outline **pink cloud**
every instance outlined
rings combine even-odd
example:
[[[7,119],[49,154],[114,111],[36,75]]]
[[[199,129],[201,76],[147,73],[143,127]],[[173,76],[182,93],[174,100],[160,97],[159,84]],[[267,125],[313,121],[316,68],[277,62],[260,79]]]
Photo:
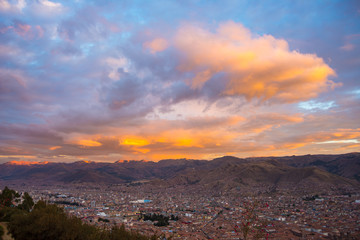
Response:
[[[38,34],[38,38],[42,38],[44,35],[44,30],[41,26],[37,25],[38,26],[35,26],[36,31],[37,29]]]
[[[11,29],[13,29],[15,33],[24,39],[29,40],[31,40],[35,38],[39,39],[43,37],[45,32],[43,28],[40,25],[32,26],[24,23],[18,22],[13,26],[10,26],[6,28],[3,28],[3,32],[5,32]]]
[[[8,26],[0,28],[0,33],[4,34],[5,33],[11,29],[13,29],[13,26]]]
[[[29,25],[25,24],[17,23],[15,28],[14,29],[15,32],[20,36],[24,38],[33,38],[30,36],[31,32],[32,31],[30,31],[32,27]]]

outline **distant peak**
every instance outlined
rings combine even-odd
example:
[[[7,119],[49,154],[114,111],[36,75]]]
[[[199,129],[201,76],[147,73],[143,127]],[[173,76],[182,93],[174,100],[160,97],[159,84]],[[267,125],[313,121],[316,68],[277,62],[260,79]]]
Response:
[[[129,161],[127,160],[119,160],[114,163],[127,163]]]
[[[42,162],[32,161],[10,161],[5,164],[14,165],[44,165],[50,163],[47,161]]]
[[[82,161],[78,161],[74,163],[82,163],[86,164],[95,163],[94,161],[84,160],[80,160]]]
[[[142,162],[151,162],[147,160],[119,160],[114,163],[127,163]]]
[[[83,160],[84,163],[95,163],[93,161],[89,161]]]

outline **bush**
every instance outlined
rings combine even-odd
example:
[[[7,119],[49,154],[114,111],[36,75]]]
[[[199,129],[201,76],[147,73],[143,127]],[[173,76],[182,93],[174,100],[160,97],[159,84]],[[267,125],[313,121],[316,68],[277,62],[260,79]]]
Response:
[[[145,240],[150,238],[135,232],[126,231],[124,226],[120,227],[113,227],[111,231],[104,230],[82,222],[78,217],[67,215],[62,208],[52,204],[48,204],[40,200],[34,207],[34,209],[30,212],[21,211],[15,214],[13,214],[9,223],[9,231],[16,240],[45,240],[49,239],[56,240],[83,240],[81,239],[96,240]]]
[[[80,219],[72,216],[68,216],[63,210],[63,209],[51,204],[47,204],[40,200],[35,206],[32,212],[28,213],[23,211],[16,214],[13,214],[9,223],[9,231],[16,240],[41,240],[52,239],[57,240],[74,239],[99,239],[97,236],[99,232],[96,227],[82,223]]]
[[[16,208],[12,203],[15,198],[20,198],[19,194],[14,191],[9,189],[6,187],[0,197],[1,208],[0,209],[0,221],[7,221],[9,233],[11,233],[14,239],[19,240],[46,240],[50,239],[55,240],[132,240],[141,240],[156,239],[155,235],[150,238],[133,231],[126,231],[124,224],[120,227],[115,226],[110,230],[100,229],[94,226],[84,223],[77,217],[68,215],[63,209],[53,204],[48,204],[43,201],[39,201],[34,205],[33,201],[29,194],[25,193],[23,196],[23,202]],[[0,229],[0,235],[3,232],[3,229]]]
[[[4,207],[0,209],[0,221],[5,222],[9,222],[11,218],[11,216],[17,213],[18,213],[22,211],[16,208],[10,207]]]
[[[2,226],[0,226],[0,239],[2,239],[2,237],[4,234],[4,230]]]

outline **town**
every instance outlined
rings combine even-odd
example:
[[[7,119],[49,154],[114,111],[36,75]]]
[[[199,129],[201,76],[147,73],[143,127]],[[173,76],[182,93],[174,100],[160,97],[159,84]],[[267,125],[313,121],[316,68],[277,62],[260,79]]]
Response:
[[[28,192],[33,198],[35,202],[42,200],[60,205],[70,214],[80,218],[85,222],[101,227],[110,228],[115,225],[124,225],[129,230],[134,230],[146,235],[161,235],[175,239],[238,239],[242,237],[243,224],[247,223],[248,231],[258,231],[264,238],[273,239],[357,239],[360,235],[360,194],[352,192],[346,193],[334,190],[330,193],[306,194],[302,192],[279,190],[275,193],[254,195],[239,193],[210,192],[193,189],[172,189],[150,188],[146,184],[92,185],[78,184],[62,186],[38,185],[24,185],[18,186],[9,186],[19,192]],[[253,216],[247,215],[252,211]]]

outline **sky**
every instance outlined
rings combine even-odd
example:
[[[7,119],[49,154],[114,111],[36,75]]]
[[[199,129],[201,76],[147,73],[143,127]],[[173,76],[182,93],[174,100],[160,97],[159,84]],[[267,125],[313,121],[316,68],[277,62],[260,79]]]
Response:
[[[347,0],[307,1],[261,0],[162,0],[150,1],[138,0],[106,1],[94,0],[60,1],[38,0],[0,0],[0,163],[11,161],[38,161],[69,162],[78,161],[157,160],[174,158],[211,159],[226,155],[241,157],[301,155],[310,154],[336,154],[360,151],[360,2]]]

